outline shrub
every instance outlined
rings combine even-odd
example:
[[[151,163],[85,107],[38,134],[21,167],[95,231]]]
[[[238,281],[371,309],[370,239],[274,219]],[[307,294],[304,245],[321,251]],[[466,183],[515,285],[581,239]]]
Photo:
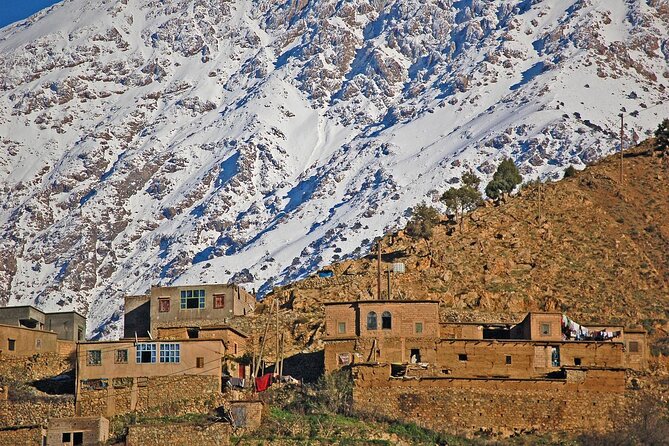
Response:
[[[423,203],[418,205],[414,208],[412,217],[406,227],[406,231],[411,237],[429,239],[432,235],[433,228],[439,221],[439,212],[434,208]]]
[[[656,150],[669,150],[669,119],[665,118],[658,126],[655,132],[656,142]]]

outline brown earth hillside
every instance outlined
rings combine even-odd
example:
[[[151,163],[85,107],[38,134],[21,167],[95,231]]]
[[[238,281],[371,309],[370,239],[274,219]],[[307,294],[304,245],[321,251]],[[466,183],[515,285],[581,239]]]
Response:
[[[440,301],[443,320],[495,320],[516,321],[525,311],[564,311],[581,323],[610,321],[627,325],[644,324],[658,340],[667,336],[669,313],[669,172],[666,158],[648,155],[651,141],[626,152],[624,160],[624,183],[619,185],[619,156],[611,156],[568,178],[555,183],[527,185],[515,196],[498,205],[488,204],[466,216],[464,231],[444,216],[429,240],[415,240],[401,232],[383,237],[383,271],[393,262],[405,263],[406,273],[392,275],[392,299],[435,299]],[[311,277],[281,288],[268,296],[260,313],[277,297],[281,303],[282,333],[286,333],[292,351],[319,349],[324,302],[376,298],[376,258],[371,254],[365,258],[341,262],[330,267],[334,274],[331,278]],[[267,317],[259,313],[247,329],[258,335]],[[384,274],[382,298],[387,298]]]

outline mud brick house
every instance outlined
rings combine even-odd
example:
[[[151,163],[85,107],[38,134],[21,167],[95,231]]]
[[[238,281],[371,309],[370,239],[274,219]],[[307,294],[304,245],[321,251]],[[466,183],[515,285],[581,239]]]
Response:
[[[0,325],[0,358],[4,356],[13,356],[17,357],[26,356],[30,356],[41,353],[54,353],[58,351],[58,343],[56,333],[46,331],[37,329],[31,329],[22,327],[6,325]]]
[[[108,440],[109,432],[109,420],[103,417],[74,417],[70,418],[50,418],[48,422],[48,428],[46,436],[43,440],[42,444],[46,446],[85,446],[102,445]]]
[[[62,312],[54,312],[46,313],[32,306],[12,306],[0,308],[0,324],[55,332],[59,340],[75,341],[84,340],[86,331],[86,318],[82,315],[74,311]]]
[[[457,323],[439,323],[438,301],[358,301],[329,303],[325,305],[325,368],[327,372],[354,363],[388,363],[403,364],[420,363],[428,365],[442,375],[477,377],[527,378],[540,377],[558,370],[563,366],[625,368],[643,369],[647,362],[646,334],[641,330],[627,330],[621,327],[594,326],[586,327],[574,323],[560,313],[529,313],[519,324]],[[568,327],[564,328],[564,319],[581,331],[572,339],[567,338]],[[609,339],[596,340],[603,333],[612,334]]]
[[[42,353],[56,353],[66,356],[74,352],[75,342],[85,338],[86,318],[75,312],[45,313],[32,306],[15,306],[0,308],[0,351],[3,356],[29,356]]]
[[[435,301],[389,301],[372,300],[368,301],[325,303],[325,368],[326,372],[355,363],[366,362],[408,363],[412,361],[436,363],[437,359],[436,345],[439,341],[439,303]]]
[[[540,312],[530,313],[519,323],[440,323],[437,301],[362,301],[329,303],[325,305],[325,368],[327,372],[350,365],[354,376],[353,405],[355,410],[407,421],[417,422],[436,430],[456,432],[487,430],[509,434],[528,429],[578,431],[610,428],[616,411],[625,400],[625,382],[627,368],[644,369],[648,355],[645,332],[604,325],[582,326],[560,313]]]
[[[251,369],[240,363],[234,360],[241,357],[248,352],[248,335],[228,325],[212,325],[199,327],[195,326],[191,327],[166,327],[157,329],[158,339],[162,340],[175,339],[204,339],[219,340],[223,342],[225,354],[224,359],[224,367],[231,377],[236,377],[244,379],[250,378]]]
[[[220,393],[222,377],[222,360],[226,353],[224,344],[221,340],[195,339],[181,339],[157,340],[143,339],[136,342],[128,340],[79,343],[77,357],[76,410],[77,414],[110,416],[135,410],[140,411],[190,398],[195,398]]]
[[[129,338],[135,336],[144,337],[150,332],[153,336],[160,328],[217,325],[225,325],[231,318],[248,314],[254,311],[256,301],[252,295],[237,285],[229,285],[216,284],[212,285],[197,285],[162,287],[152,287],[149,295],[143,296],[128,296],[125,301],[124,336]]]

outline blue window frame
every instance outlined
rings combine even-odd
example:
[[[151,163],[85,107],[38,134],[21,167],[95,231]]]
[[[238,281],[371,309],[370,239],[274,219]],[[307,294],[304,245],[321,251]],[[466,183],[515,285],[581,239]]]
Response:
[[[136,363],[156,363],[156,344],[152,343],[138,343],[136,347]]]
[[[180,309],[205,309],[205,290],[200,289],[198,290],[182,290],[181,292]]]
[[[180,363],[180,345],[177,343],[160,343],[160,363]]]

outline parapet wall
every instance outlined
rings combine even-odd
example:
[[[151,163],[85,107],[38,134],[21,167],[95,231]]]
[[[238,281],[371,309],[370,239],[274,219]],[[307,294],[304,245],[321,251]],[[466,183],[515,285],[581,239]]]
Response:
[[[135,425],[129,427],[126,442],[126,446],[161,446],[165,445],[178,446],[225,446],[230,444],[229,438],[231,429],[229,424],[225,423],[215,423],[204,425],[187,424],[179,423],[177,424]]]
[[[593,376],[587,377],[577,374],[568,379],[558,380],[448,378],[444,377],[413,379],[389,378],[389,367],[360,366],[354,368],[355,383],[353,392],[354,410],[360,412],[418,424],[434,430],[456,434],[469,434],[480,431],[509,435],[515,432],[534,430],[541,432],[558,431],[602,431],[611,429],[615,413],[623,408],[626,402],[626,395],[624,391],[625,371],[594,371]]]
[[[140,378],[116,378],[101,380],[90,380],[85,384],[80,383],[77,399],[77,414],[81,416],[111,416],[136,411],[142,413],[151,413],[161,415],[176,415],[189,412],[200,412],[206,400],[212,400],[214,405],[222,399],[220,379],[216,376],[196,375],[179,375],[175,376]]]
[[[53,353],[43,353],[25,357],[13,357],[5,356],[0,359],[0,376],[10,380],[25,382],[56,376],[66,371],[73,369],[72,358]]]
[[[42,444],[42,438],[45,432],[41,426],[27,426],[26,427],[12,428],[0,428],[0,446],[34,445],[36,446]]]

